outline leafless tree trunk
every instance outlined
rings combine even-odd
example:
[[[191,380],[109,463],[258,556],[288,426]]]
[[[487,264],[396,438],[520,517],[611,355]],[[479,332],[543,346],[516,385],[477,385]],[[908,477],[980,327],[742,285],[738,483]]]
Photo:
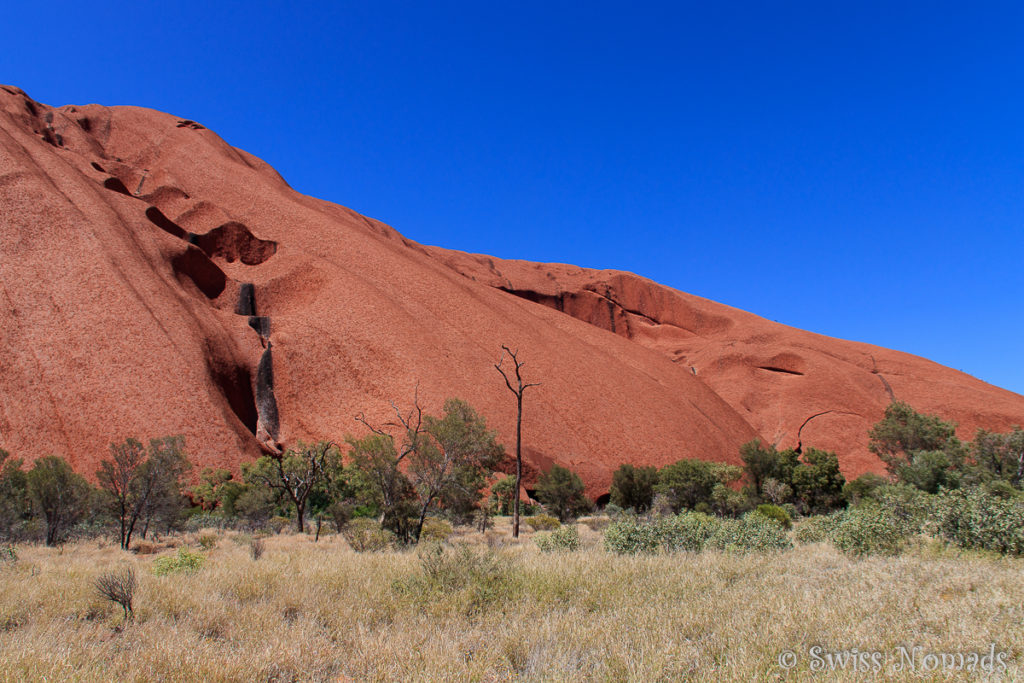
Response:
[[[506,346],[502,344],[502,355],[495,367],[503,377],[509,390],[516,396],[517,404],[516,439],[516,476],[513,506],[513,538],[518,538],[520,525],[520,495],[522,476],[522,454],[521,450],[522,436],[522,412],[523,396],[525,389],[534,386],[539,386],[541,383],[524,383],[520,372],[526,363],[518,361],[517,351],[513,351]],[[502,366],[506,354],[510,357],[514,366],[515,382],[514,384],[508,373]]]

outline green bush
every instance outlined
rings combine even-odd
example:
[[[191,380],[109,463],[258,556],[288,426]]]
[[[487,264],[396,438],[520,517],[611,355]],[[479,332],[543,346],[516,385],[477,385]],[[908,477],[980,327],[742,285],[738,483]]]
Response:
[[[554,531],[538,534],[534,541],[542,552],[569,551],[574,551],[580,548],[580,538],[577,528],[574,524],[573,526],[566,526]]]
[[[897,528],[898,532],[904,536],[910,536],[922,532],[931,515],[935,497],[915,487],[906,484],[885,485],[876,489],[873,494],[874,501],[889,517],[891,521]]]
[[[975,488],[967,491],[962,490],[944,491],[936,497],[933,514],[929,522],[929,530],[941,539],[965,549],[982,549],[1012,555],[1024,555],[1024,500],[1017,496],[1005,497],[990,494],[981,489]]]
[[[899,522],[890,511],[878,505],[864,505],[846,511],[837,525],[829,532],[829,540],[840,550],[852,555],[863,556],[880,554],[887,555],[898,554],[910,535],[909,527]]]
[[[821,515],[809,517],[798,523],[793,531],[793,540],[799,544],[807,544],[827,541],[830,534],[839,524],[845,516],[845,511],[840,511],[829,515]]]
[[[679,515],[655,519],[648,522],[641,521],[635,518],[625,517],[610,524],[604,536],[604,546],[609,552],[622,553],[653,553],[659,551],[672,552],[683,550],[692,551],[701,551],[709,538],[713,536],[722,522],[718,519],[702,513],[694,512],[684,512]]]
[[[169,556],[157,558],[153,563],[153,571],[155,575],[162,576],[177,573],[192,573],[198,571],[203,565],[205,561],[204,556],[185,547],[178,548],[176,556]]]
[[[377,552],[385,550],[394,544],[395,538],[393,533],[383,528],[374,520],[366,518],[357,518],[352,520],[342,528],[342,534],[351,548],[356,552]]]
[[[667,551],[678,551],[682,550],[698,552],[703,550],[708,540],[715,534],[722,523],[721,519],[699,512],[684,512],[678,515],[661,520],[659,532],[662,548]]]
[[[561,526],[559,519],[553,516],[545,514],[537,514],[524,519],[525,523],[531,527],[535,531],[547,531],[557,529]]]
[[[622,554],[651,553],[657,552],[661,546],[661,538],[658,528],[658,522],[644,522],[632,517],[623,517],[609,525],[604,536],[604,546],[607,551]]]
[[[627,514],[627,510],[624,509],[617,505],[613,503],[608,503],[604,509],[605,514],[611,519],[615,519],[623,514]]]
[[[751,512],[738,519],[730,519],[722,520],[719,526],[705,544],[705,547],[737,552],[781,550],[791,548],[792,544],[783,528],[776,522],[756,512]]]
[[[792,525],[792,519],[785,509],[777,505],[771,504],[761,504],[756,509],[756,513],[779,524],[783,529],[790,529]]]
[[[429,541],[444,542],[451,536],[454,530],[452,526],[448,521],[434,517],[430,517],[425,520],[420,534],[420,541]]]

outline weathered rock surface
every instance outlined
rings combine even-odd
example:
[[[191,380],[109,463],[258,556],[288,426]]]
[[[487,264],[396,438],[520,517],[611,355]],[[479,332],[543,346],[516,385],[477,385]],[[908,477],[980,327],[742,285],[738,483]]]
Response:
[[[687,456],[738,462],[737,446],[755,437],[788,445],[812,445],[836,450],[848,475],[879,467],[866,448],[866,431],[894,396],[957,421],[968,438],[976,427],[1005,428],[1024,421],[1024,398],[914,356],[799,331],[623,273],[492,259],[417,245],[380,222],[296,192],[266,163],[229,145],[200,124],[138,107],[49,106],[36,103],[15,87],[0,91],[0,446],[28,460],[54,452],[90,475],[111,441],[183,433],[196,464],[229,467],[298,441],[360,432],[355,414],[386,421],[392,401],[408,405],[416,388],[427,410],[437,410],[448,395],[466,398],[486,416],[508,445],[514,442],[514,402],[494,368],[502,343],[519,348],[530,380],[543,382],[526,399],[524,440],[529,476],[557,461],[580,472],[594,496],[607,491],[613,469],[623,462],[662,465]]]

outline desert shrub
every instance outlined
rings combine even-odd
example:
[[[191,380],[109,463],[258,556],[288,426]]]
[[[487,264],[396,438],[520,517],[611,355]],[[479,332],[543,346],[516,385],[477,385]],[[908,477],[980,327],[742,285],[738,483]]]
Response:
[[[607,551],[622,554],[650,553],[657,552],[661,546],[661,541],[656,522],[643,522],[633,517],[624,517],[610,524],[604,535],[604,546]]]
[[[535,543],[542,552],[568,551],[574,551],[580,548],[580,539],[577,527],[573,525],[563,527],[557,530],[540,534],[535,539]]]
[[[785,509],[777,505],[771,504],[761,504],[756,509],[756,513],[779,524],[782,528],[787,529],[791,528],[792,524],[792,519]]]
[[[1017,496],[1005,497],[990,494],[978,487],[967,491],[962,490],[944,491],[936,497],[933,514],[929,522],[929,529],[935,536],[965,549],[980,549],[1013,555],[1024,555],[1024,500]]]
[[[260,559],[263,555],[265,551],[265,545],[262,538],[253,538],[249,544],[251,558],[255,561]]]
[[[611,519],[615,519],[619,516],[627,513],[627,511],[614,503],[609,502],[604,509],[605,514]]]
[[[700,551],[704,549],[706,543],[715,533],[722,522],[717,518],[701,512],[684,512],[678,515],[661,520],[659,532],[662,548],[667,551]]]
[[[186,547],[180,547],[175,556],[166,556],[155,559],[153,563],[153,573],[158,576],[163,576],[175,573],[192,573],[198,571],[203,565],[206,558],[201,554],[193,551]]]
[[[408,596],[434,611],[451,608],[468,615],[477,614],[491,605],[516,598],[521,585],[519,564],[516,560],[493,549],[474,550],[462,544],[455,548],[437,543],[427,543],[419,547],[417,554],[420,564],[419,572],[409,578],[395,582],[394,587],[398,594]]]
[[[433,517],[425,519],[420,535],[420,541],[433,541],[442,542],[447,540],[453,534],[453,527],[448,521],[438,518]]]
[[[374,520],[366,518],[358,518],[351,521],[343,527],[342,534],[349,545],[355,552],[377,552],[385,550],[394,543],[395,537],[393,533],[383,528]]]
[[[619,553],[651,553],[660,551],[671,552],[683,550],[694,551],[702,550],[709,538],[713,536],[722,522],[716,518],[697,512],[684,512],[678,515],[660,518],[646,522],[626,517],[611,523],[605,533],[604,544],[607,551]]]
[[[878,505],[863,505],[856,508],[848,510],[828,536],[833,545],[842,551],[852,555],[862,556],[879,554],[888,555],[898,554],[910,534],[907,526],[898,522],[889,511]]]
[[[133,602],[137,581],[133,567],[127,567],[119,571],[104,573],[95,580],[94,586],[98,594],[102,597],[121,606],[123,610],[125,621],[129,620],[133,615]]]
[[[668,494],[662,493],[656,493],[648,511],[648,517],[653,518],[661,518],[671,516],[675,514],[677,510],[673,504],[672,499]]]
[[[920,533],[923,529],[932,512],[934,497],[915,487],[905,484],[897,484],[879,487],[874,491],[873,496],[874,503],[887,514],[890,520],[897,528],[898,532],[904,536]],[[872,504],[869,500],[868,505]]]
[[[558,529],[561,525],[560,521],[556,517],[545,514],[537,514],[524,519],[525,523],[531,527],[535,531],[548,531]]]
[[[874,497],[874,492],[879,488],[887,484],[887,480],[883,477],[877,474],[868,472],[844,485],[843,490],[843,494],[849,504],[854,505],[859,504],[862,500]]]
[[[711,537],[707,541],[704,546],[721,550],[745,552],[750,551],[771,551],[791,548],[792,544],[783,528],[778,523],[755,512],[751,512],[738,519],[727,519],[722,521]]]
[[[218,540],[217,535],[212,533],[201,533],[198,538],[198,542],[202,549],[208,551],[216,547]]]
[[[728,517],[738,517],[750,510],[752,501],[745,492],[735,490],[723,484],[719,484],[712,490],[710,505],[712,511],[719,516]]]
[[[846,511],[840,511],[829,515],[821,515],[809,517],[798,523],[795,528],[793,534],[794,541],[799,544],[807,544],[827,541],[831,533],[843,519]]]

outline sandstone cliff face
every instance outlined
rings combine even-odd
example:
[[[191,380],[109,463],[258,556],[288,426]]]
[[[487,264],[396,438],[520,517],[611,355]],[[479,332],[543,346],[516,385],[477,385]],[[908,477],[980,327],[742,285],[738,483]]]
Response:
[[[519,348],[530,380],[543,382],[526,400],[524,439],[529,478],[555,461],[581,472],[593,497],[607,491],[613,469],[623,462],[662,465],[687,456],[738,462],[737,446],[755,437],[786,445],[813,445],[836,450],[848,475],[879,468],[866,449],[866,432],[893,396],[960,422],[966,437],[977,427],[1005,428],[1024,421],[1024,398],[914,356],[803,332],[670,289],[631,274],[493,259],[416,245],[382,223],[295,192],[266,163],[229,145],[199,124],[141,108],[88,106],[51,108],[34,102],[15,87],[0,87],[0,446],[23,458],[58,453],[90,475],[112,440],[182,433],[197,464],[230,467],[301,439],[335,438],[360,431],[355,414],[387,420],[391,401],[408,405],[417,386],[427,410],[437,410],[448,395],[466,398],[486,416],[508,445],[514,442],[514,402],[494,368],[502,343]]]

